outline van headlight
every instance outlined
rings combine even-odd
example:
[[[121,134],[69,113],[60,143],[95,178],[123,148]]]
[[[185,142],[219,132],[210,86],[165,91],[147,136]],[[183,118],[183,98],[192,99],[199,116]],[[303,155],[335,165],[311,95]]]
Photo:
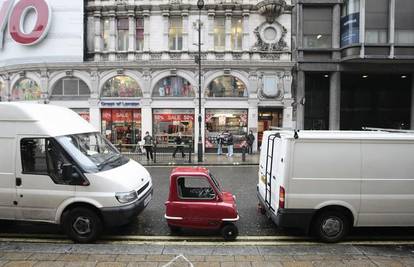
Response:
[[[137,192],[135,191],[130,191],[132,192],[116,193],[116,198],[119,202],[124,204],[125,203],[129,203],[135,201],[138,197]]]

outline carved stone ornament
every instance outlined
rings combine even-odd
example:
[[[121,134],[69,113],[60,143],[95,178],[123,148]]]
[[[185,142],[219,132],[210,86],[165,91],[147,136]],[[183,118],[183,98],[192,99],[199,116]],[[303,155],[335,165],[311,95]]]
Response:
[[[285,1],[286,0],[263,0],[257,4],[257,7],[259,11],[262,15],[266,17],[266,21],[270,24],[272,24],[275,20],[285,9],[287,5]]]
[[[260,83],[261,85],[259,89],[259,94],[260,98],[266,98],[279,99],[283,98],[284,92],[283,76],[279,73],[277,74],[271,74],[273,75],[266,74],[261,77],[261,81]]]
[[[254,33],[258,41],[253,45],[253,51],[265,51],[269,52],[276,51],[283,51],[287,48],[287,44],[285,40],[287,33],[287,29],[279,23],[277,22],[270,24],[266,22],[259,26],[255,28]]]

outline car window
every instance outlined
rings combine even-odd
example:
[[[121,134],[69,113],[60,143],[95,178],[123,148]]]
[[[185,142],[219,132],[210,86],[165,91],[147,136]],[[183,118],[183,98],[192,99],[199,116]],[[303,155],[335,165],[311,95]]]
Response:
[[[21,152],[22,170],[23,174],[47,175],[46,150],[46,139],[36,138],[38,139],[31,138],[29,139],[22,139],[20,145]]]
[[[207,179],[203,177],[181,177],[177,179],[178,196],[182,199],[215,199],[215,193],[213,189]]]

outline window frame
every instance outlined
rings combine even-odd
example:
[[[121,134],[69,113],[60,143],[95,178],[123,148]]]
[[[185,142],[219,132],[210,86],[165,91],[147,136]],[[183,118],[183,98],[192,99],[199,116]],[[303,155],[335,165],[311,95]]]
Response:
[[[226,46],[226,18],[223,16],[216,16],[214,19],[214,30],[213,28],[214,34],[214,49],[220,51],[224,51]],[[223,22],[222,27],[220,25],[218,22],[219,22],[219,20]],[[221,32],[218,30],[222,29],[222,31]],[[221,42],[221,41],[223,41],[222,45]]]
[[[234,50],[239,51],[243,50],[243,33],[244,35],[243,26],[243,18],[238,16],[234,17],[232,17],[231,20],[230,45],[231,49]],[[241,31],[239,33],[237,30],[240,25]]]
[[[168,36],[169,42],[168,40],[169,50],[174,51],[182,51],[183,49],[183,30],[184,32],[183,24],[183,20],[181,16],[171,16],[169,20]],[[176,21],[176,22],[180,21],[180,26],[176,26],[173,22]],[[173,30],[175,30],[175,34],[171,34]],[[180,44],[180,40],[181,38],[181,42]]]

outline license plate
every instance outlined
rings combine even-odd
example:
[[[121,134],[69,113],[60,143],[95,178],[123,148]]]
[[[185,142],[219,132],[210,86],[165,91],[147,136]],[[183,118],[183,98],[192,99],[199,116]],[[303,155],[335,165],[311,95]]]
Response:
[[[151,193],[150,195],[145,198],[144,202],[144,206],[147,206],[150,201],[151,201],[152,197]]]

